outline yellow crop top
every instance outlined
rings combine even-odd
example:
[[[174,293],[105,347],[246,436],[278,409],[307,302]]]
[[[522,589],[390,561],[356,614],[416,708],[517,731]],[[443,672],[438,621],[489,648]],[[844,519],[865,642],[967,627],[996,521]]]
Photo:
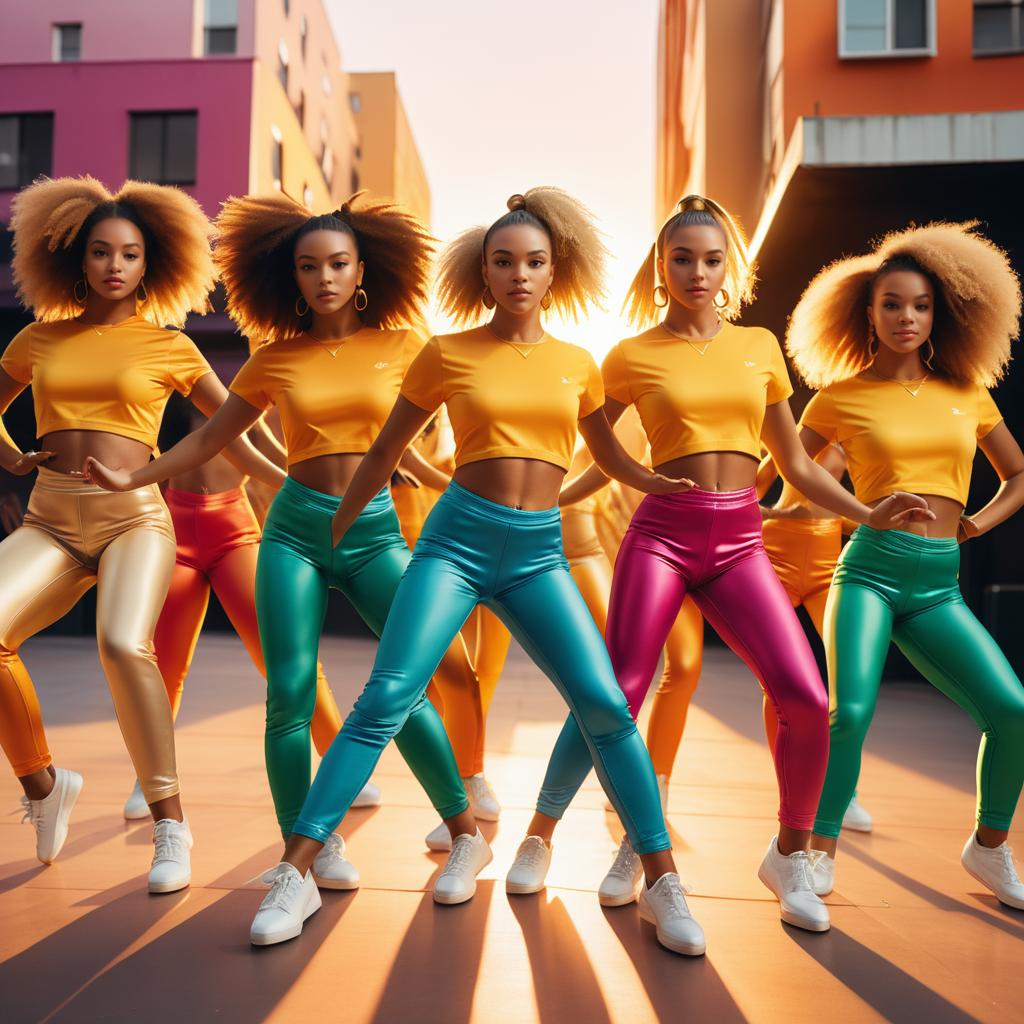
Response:
[[[606,357],[602,369],[606,394],[623,405],[635,404],[651,445],[653,465],[660,465],[682,456],[712,451],[737,451],[760,459],[760,435],[766,407],[788,398],[793,393],[783,355],[774,334],[764,328],[723,324],[713,340],[688,342],[669,333],[661,324],[613,347]]]
[[[320,342],[307,334],[261,346],[252,354],[231,383],[230,391],[262,411],[274,404],[280,413],[289,466],[317,456],[344,453],[365,453],[377,437],[396,400],[403,376],[423,341],[412,331],[363,328],[339,342]]]
[[[165,405],[172,389],[187,396],[200,378],[213,371],[192,341],[180,332],[162,328],[137,315],[113,326],[95,327],[73,320],[30,324],[15,336],[0,359],[0,365],[13,379],[32,387],[38,437],[62,430],[96,430],[130,438],[154,448]]]
[[[463,333],[432,338],[412,363],[401,386],[401,395],[420,408],[432,411],[445,402],[456,440],[455,467],[476,461],[506,457],[535,459],[555,464],[567,470],[572,459],[578,421],[603,406],[604,399],[600,373],[591,355],[583,349],[547,335],[537,345],[515,344],[498,339],[486,325]]]
[[[824,388],[811,399],[800,422],[828,441],[839,441],[846,454],[856,496],[867,505],[898,490],[944,496],[966,505],[977,440],[989,433],[1003,418],[986,388],[930,377],[914,397],[896,381],[879,380],[868,372]]]

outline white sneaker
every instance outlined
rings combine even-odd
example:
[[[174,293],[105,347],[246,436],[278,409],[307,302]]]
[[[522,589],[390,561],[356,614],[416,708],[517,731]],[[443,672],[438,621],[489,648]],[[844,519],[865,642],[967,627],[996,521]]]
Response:
[[[368,781],[357,795],[350,806],[352,808],[363,808],[379,806],[382,802],[382,796],[380,788],[371,781]]]
[[[292,865],[283,862],[274,869],[270,892],[265,896],[251,926],[249,939],[253,945],[269,945],[285,941],[300,935],[305,921],[321,907],[321,896],[310,872],[303,877]]]
[[[463,779],[471,810],[476,818],[486,821],[498,821],[500,814],[501,808],[489,783],[488,783],[482,772]]]
[[[870,833],[873,828],[873,818],[869,811],[860,804],[855,796],[851,799],[842,821],[842,828],[857,832]]]
[[[478,829],[475,835],[464,834],[455,837],[450,854],[445,867],[435,882],[433,893],[434,901],[443,904],[459,904],[472,898],[476,889],[476,876],[494,857],[488,844]]]
[[[351,890],[359,887],[360,877],[357,868],[345,858],[345,843],[343,837],[336,833],[332,833],[319,853],[315,857],[312,868],[312,875],[317,886],[321,888],[340,890]]]
[[[514,861],[506,876],[506,892],[512,894],[527,894],[539,892],[544,888],[546,876],[552,858],[552,846],[539,836],[529,834],[518,847]]]
[[[1006,841],[994,848],[987,848],[979,845],[975,832],[967,841],[962,853],[961,860],[963,867],[977,880],[995,894],[1001,903],[1014,908],[1024,910],[1024,885],[1019,878],[1011,849]]]
[[[782,855],[778,848],[777,837],[773,836],[758,872],[758,877],[777,897],[780,902],[782,920],[796,927],[811,931],[820,932],[828,930],[830,926],[828,909],[813,889],[810,858],[806,851],[798,851],[788,855]]]
[[[810,849],[808,853],[810,861],[812,886],[813,892],[820,897],[827,896],[834,890],[835,859],[824,851]]]
[[[598,891],[599,903],[604,906],[622,906],[637,900],[643,887],[644,879],[643,867],[640,858],[633,850],[627,836],[623,836],[613,864],[602,881]]]
[[[150,810],[138,780],[136,779],[132,790],[124,805],[123,816],[126,820],[134,820],[148,818],[150,814]]]
[[[426,845],[431,851],[438,852],[447,852],[451,850],[452,846],[451,836],[446,824],[443,821],[425,836],[425,841]]]
[[[656,776],[657,781],[662,812],[663,816],[667,815],[668,807],[668,798],[669,776],[660,774]],[[615,811],[614,806],[606,796],[605,805],[606,811]]]
[[[189,885],[191,878],[190,851],[193,845],[193,840],[187,821],[178,822],[172,819],[161,819],[155,823],[153,832],[154,852],[152,864],[148,878],[149,893],[168,893],[177,891]]]
[[[80,793],[83,783],[82,775],[68,769],[56,768],[53,790],[42,800],[30,800],[26,795],[20,799],[24,812],[22,822],[30,821],[36,833],[36,856],[44,864],[51,864],[62,848],[67,838],[69,818]]]
[[[681,954],[697,956],[705,953],[706,944],[703,930],[690,913],[681,882],[677,873],[667,873],[660,878],[652,888],[643,887],[639,897],[639,912],[642,919],[655,925],[657,939],[665,948]]]

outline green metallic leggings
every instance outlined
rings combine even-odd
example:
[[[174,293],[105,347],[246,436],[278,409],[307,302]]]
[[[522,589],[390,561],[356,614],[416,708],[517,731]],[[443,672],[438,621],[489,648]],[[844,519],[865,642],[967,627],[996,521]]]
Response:
[[[978,822],[998,830],[1009,829],[1024,779],[1024,688],[997,644],[967,607],[958,586],[959,550],[956,539],[924,538],[901,530],[880,531],[861,525],[841,555],[826,608],[824,630],[830,684],[830,750],[827,773],[814,828],[816,834],[836,838],[860,772],[862,746],[874,711],[890,638],[929,682],[967,711],[983,731],[977,767]]]
[[[268,682],[265,751],[268,776],[280,827],[285,836],[289,835],[310,787],[311,756],[309,726],[315,703],[318,648],[330,586],[340,590],[378,637],[411,554],[403,538],[389,493],[384,489],[368,504],[339,547],[332,548],[330,523],[341,499],[309,488],[288,478],[271,506],[261,539],[256,578],[256,608]],[[469,805],[440,716],[421,695],[394,741],[442,818],[454,817]]]

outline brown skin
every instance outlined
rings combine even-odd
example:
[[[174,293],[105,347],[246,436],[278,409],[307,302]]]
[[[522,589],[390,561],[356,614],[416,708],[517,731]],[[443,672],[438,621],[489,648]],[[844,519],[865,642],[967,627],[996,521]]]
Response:
[[[903,381],[913,388],[930,372],[923,358],[934,319],[934,293],[930,281],[919,273],[901,270],[891,272],[878,280],[867,313],[878,340],[878,351],[872,365],[861,375],[886,387],[891,380]],[[999,476],[1001,483],[996,495],[978,512],[962,520],[963,506],[952,498],[936,495],[924,495],[934,515],[934,519],[909,522],[899,528],[922,536],[947,538],[958,537],[963,541],[987,532],[1019,510],[1024,503],[1024,451],[1002,421],[979,442],[979,446]],[[1009,832],[977,824],[978,843],[993,849],[1006,840]],[[806,426],[799,437],[808,454],[813,458],[828,442]],[[810,847],[835,856],[839,839],[813,834]]]
[[[517,225],[497,230],[491,237],[481,265],[482,276],[496,303],[489,328],[498,338],[522,345],[541,342],[544,337],[541,303],[553,281],[555,272],[551,242],[546,232],[530,225]],[[527,510],[544,510],[556,505],[565,473],[559,466],[533,459],[503,458],[484,460],[457,468],[453,479],[462,486],[496,503]],[[331,524],[334,542],[339,542],[372,496],[387,481],[401,454],[424,427],[432,414],[400,396],[388,419],[352,481],[346,499]],[[629,457],[615,438],[600,409],[580,421],[579,429],[596,460],[611,474],[636,488],[657,494],[687,489],[691,481],[673,480],[650,472]],[[322,845],[310,838],[294,835],[288,838],[283,859],[304,874]],[[649,885],[666,873],[676,871],[670,850],[642,857]],[[476,823],[470,811],[466,811],[461,834],[476,834]]]
[[[727,240],[720,227],[682,225],[669,234],[656,266],[670,298],[663,321],[671,334],[691,340],[699,346],[712,344],[722,324],[713,303],[725,280]],[[814,503],[841,517],[880,529],[903,528],[910,522],[933,518],[923,498],[898,491],[871,510],[843,488],[828,470],[812,461],[801,444],[788,400],[767,406],[761,435],[775,462],[792,485]],[[697,487],[709,491],[733,491],[755,486],[759,461],[745,453],[718,451],[684,456],[654,467],[656,471],[667,476],[685,476],[695,481]],[[606,478],[593,467],[568,485],[561,503],[581,500],[601,486]],[[811,831],[794,829],[779,823],[778,846],[784,856],[810,847]],[[554,832],[556,820],[537,813],[529,829],[547,838]],[[627,407],[609,398],[604,407],[609,422],[614,425]]]

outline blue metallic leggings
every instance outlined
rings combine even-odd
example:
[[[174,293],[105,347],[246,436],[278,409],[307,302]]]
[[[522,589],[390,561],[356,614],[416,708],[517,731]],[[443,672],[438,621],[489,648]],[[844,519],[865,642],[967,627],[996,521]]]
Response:
[[[371,677],[322,762],[293,831],[324,842],[333,831],[372,772],[384,746],[400,728],[419,699],[447,646],[479,602],[493,609],[540,668],[555,683],[578,722],[601,781],[639,854],[670,849],[650,759],[613,673],[604,642],[572,578],[563,554],[559,510],[523,511],[496,504],[452,483],[430,514],[390,609]]]

